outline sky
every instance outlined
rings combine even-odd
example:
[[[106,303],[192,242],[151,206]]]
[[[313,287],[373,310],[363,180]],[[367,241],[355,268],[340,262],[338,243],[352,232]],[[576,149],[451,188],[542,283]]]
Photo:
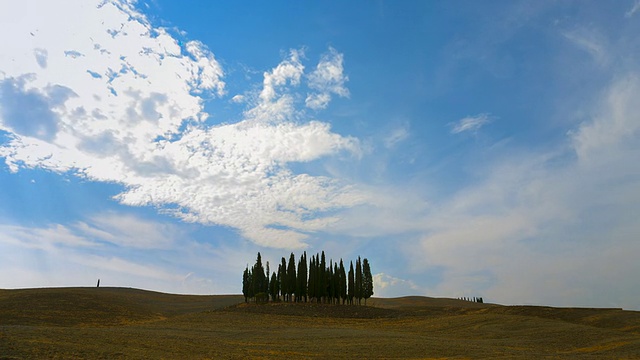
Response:
[[[640,100],[640,1],[348,1],[273,2],[141,0],[1,1],[0,7],[0,288],[83,286],[121,286],[184,294],[240,294],[242,270],[260,253],[274,270],[283,255],[324,252],[331,259],[369,258],[374,276],[374,296],[484,297],[485,303],[612,307],[640,310]]]

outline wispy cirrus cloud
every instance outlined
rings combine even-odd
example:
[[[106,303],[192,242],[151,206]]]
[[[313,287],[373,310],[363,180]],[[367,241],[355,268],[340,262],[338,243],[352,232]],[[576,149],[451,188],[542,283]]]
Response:
[[[526,303],[534,298],[539,303],[594,305],[608,300],[608,306],[638,307],[635,280],[621,275],[640,271],[629,255],[638,251],[636,236],[640,227],[631,214],[640,212],[640,167],[633,165],[640,154],[639,108],[635,98],[640,82],[636,73],[631,73],[612,82],[589,117],[568,135],[563,146],[543,152],[507,154],[485,168],[487,175],[484,180],[462,189],[453,196],[430,206],[432,210],[417,220],[423,227],[423,235],[419,246],[409,245],[407,251],[415,270],[434,266],[444,269],[441,283],[429,289],[431,293],[443,295],[460,292],[479,291],[496,300],[511,303]]]
[[[477,115],[472,116],[468,116],[457,121],[449,124],[451,128],[451,133],[456,134],[464,132],[473,132],[477,131],[482,127],[492,121],[491,115],[487,113],[482,113]]]
[[[629,18],[633,16],[639,9],[640,11],[640,1],[636,0],[632,7],[625,13],[625,17]]]
[[[625,274],[637,273],[640,269],[633,257],[640,249],[636,236],[640,230],[635,214],[640,212],[640,167],[635,165],[640,157],[640,127],[638,102],[634,100],[639,91],[640,79],[636,71],[617,78],[594,96],[592,103],[583,105],[588,115],[554,147],[499,152],[481,164],[478,179],[445,196],[420,186],[397,187],[392,193],[389,186],[372,191],[383,195],[376,197],[376,205],[358,207],[345,212],[341,221],[335,225],[336,233],[346,233],[363,238],[383,237],[397,239],[391,247],[400,249],[407,261],[403,273],[422,274],[415,277],[395,275],[396,268],[384,268],[375,281],[385,295],[420,293],[430,296],[483,296],[485,300],[501,303],[607,306],[635,309],[639,307],[636,279]],[[431,272],[438,274],[426,282],[421,279]],[[406,278],[409,283],[395,277]]]
[[[610,62],[610,55],[607,48],[607,43],[608,43],[602,34],[594,30],[582,27],[570,31],[564,32],[563,36],[573,44],[590,54],[592,57],[599,65],[604,66]]]
[[[152,220],[135,215],[110,212],[92,213],[81,220],[68,223],[54,223],[43,226],[26,226],[18,224],[0,223],[0,260],[4,270],[0,275],[0,281],[7,287],[41,287],[53,283],[57,286],[81,286],[94,285],[98,277],[104,286],[133,286],[177,293],[192,293],[205,294],[229,292],[234,293],[237,286],[235,278],[245,260],[256,254],[228,244],[216,247],[193,240],[190,233],[176,223]]]
[[[120,183],[126,189],[116,197],[121,203],[134,206],[152,205],[187,221],[227,226],[238,229],[243,236],[263,246],[295,248],[303,246],[308,233],[320,230],[337,220],[325,213],[362,203],[367,197],[363,192],[329,177],[295,174],[288,167],[289,163],[310,161],[341,153],[360,154],[358,139],[333,133],[328,123],[305,121],[302,100],[294,94],[303,80],[321,96],[329,96],[311,108],[325,108],[331,95],[347,96],[341,54],[331,48],[307,77],[300,50],[294,50],[279,64],[263,74],[262,87],[238,122],[214,126],[205,125],[208,115],[204,110],[204,96],[225,96],[224,71],[212,53],[199,41],[181,41],[165,29],[154,26],[127,1],[87,3],[79,1],[43,5],[39,10],[45,17],[28,17],[28,2],[2,4],[2,16],[23,16],[18,22],[2,22],[0,30],[16,34],[0,56],[0,90],[0,129],[9,133],[9,140],[0,149],[0,153],[11,170],[16,172],[23,168],[42,168],[61,173],[68,172],[91,180]],[[72,12],[85,21],[59,21],[64,15]]]
[[[386,148],[390,149],[394,147],[399,143],[407,139],[410,135],[408,122],[401,125],[395,128],[383,139],[383,143]]]

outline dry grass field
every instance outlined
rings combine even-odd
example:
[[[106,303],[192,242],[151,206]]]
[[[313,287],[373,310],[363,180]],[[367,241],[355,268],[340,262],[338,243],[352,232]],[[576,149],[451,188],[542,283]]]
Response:
[[[244,304],[242,296],[184,296],[121,288],[53,288],[44,289],[0,290],[0,359],[239,359],[244,358],[267,359],[303,358],[416,359],[625,359],[640,358],[640,313],[615,309],[561,308],[480,304],[450,299],[411,297],[388,299],[370,299],[368,307],[283,303],[262,305]]]

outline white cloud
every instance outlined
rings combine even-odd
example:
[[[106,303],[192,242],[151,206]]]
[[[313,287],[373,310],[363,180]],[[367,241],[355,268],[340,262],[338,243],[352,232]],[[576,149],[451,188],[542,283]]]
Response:
[[[300,79],[304,71],[304,67],[300,61],[301,51],[292,50],[289,58],[280,63],[276,68],[269,72],[264,72],[263,88],[260,94],[260,99],[265,103],[271,102],[276,96],[276,89],[289,83],[292,85],[297,85],[300,83]]]
[[[245,99],[244,95],[237,94],[231,98],[231,101],[235,103],[241,103],[245,101]]]
[[[374,291],[375,292],[374,296],[379,297],[392,297],[401,296],[409,294],[418,294],[422,293],[421,289],[412,281],[398,278],[384,273],[378,273],[373,275]]]
[[[171,246],[180,233],[174,226],[141,219],[130,215],[125,215],[114,213],[101,213],[90,218],[85,222],[79,222],[73,225],[77,231],[85,236],[94,240],[104,241],[124,247],[135,248],[158,249],[166,249]]]
[[[474,132],[479,130],[483,126],[487,124],[491,121],[491,116],[486,113],[476,115],[472,116],[468,116],[454,123],[450,124],[452,128],[451,133],[456,134],[469,131],[470,132]]]
[[[144,265],[134,262],[115,257],[108,257],[88,255],[81,255],[74,258],[73,261],[78,264],[103,271],[122,273],[130,276],[157,279],[168,281],[179,281],[183,279],[183,275],[172,274],[158,267],[150,265]]]
[[[315,70],[309,76],[309,88],[318,92],[309,94],[306,99],[306,106],[312,109],[317,110],[326,108],[331,99],[331,94],[335,94],[342,97],[349,97],[349,90],[344,85],[348,78],[344,73],[343,64],[343,55],[339,53],[334,49],[330,48],[328,53],[323,55]]]
[[[409,131],[409,125],[406,123],[392,130],[383,140],[384,146],[389,149],[393,148],[399,143],[408,138],[410,134]]]
[[[635,72],[617,78],[603,93],[602,99],[590,102],[588,120],[577,126],[556,148],[536,151],[523,151],[512,148],[481,164],[476,164],[477,180],[450,195],[442,196],[428,185],[372,188],[367,191],[378,195],[364,205],[342,212],[340,220],[329,228],[338,234],[349,234],[367,241],[386,241],[389,249],[402,253],[406,263],[402,277],[420,284],[425,275],[434,272],[437,283],[414,291],[399,280],[399,291],[391,291],[392,280],[381,274],[376,279],[377,295],[391,296],[420,293],[432,296],[482,296],[487,301],[511,304],[526,303],[568,306],[607,306],[640,309],[637,279],[628,275],[640,272],[640,265],[632,258],[639,250],[640,225],[636,214],[640,214],[640,168],[637,164],[640,154],[640,108],[636,99],[640,89],[640,78]]]
[[[2,234],[3,242],[10,244],[17,244],[29,248],[46,250],[61,246],[66,247],[78,248],[87,247],[95,247],[99,245],[78,234],[67,226],[58,224],[54,224],[44,228],[29,228],[12,225],[0,225],[0,234]]]
[[[323,214],[366,201],[365,193],[327,177],[296,174],[289,170],[288,163],[310,161],[344,152],[359,155],[359,140],[334,134],[327,123],[303,121],[303,112],[296,109],[302,99],[291,92],[305,79],[301,51],[295,50],[272,70],[265,72],[262,88],[240,122],[211,127],[204,125],[207,115],[203,110],[204,94],[224,96],[223,71],[212,53],[199,41],[187,41],[184,46],[165,29],[154,27],[129,2],[117,1],[100,3],[78,0],[60,4],[35,2],[2,3],[0,31],[13,34],[0,55],[0,129],[9,132],[11,138],[0,150],[11,171],[38,167],[61,173],[68,172],[93,180],[123,184],[127,190],[115,197],[124,204],[139,206],[153,205],[184,220],[234,227],[246,237],[261,245],[293,248],[303,246],[308,233],[320,230],[337,220]],[[342,73],[342,55],[331,49],[308,78],[310,88],[329,94],[348,95]],[[125,237],[118,240],[139,247],[151,246]],[[35,5],[42,17],[30,16]],[[67,21],[60,22],[69,12],[75,15]]]
[[[575,45],[590,54],[599,65],[607,65],[610,61],[610,56],[607,47],[607,42],[603,35],[596,31],[583,28],[579,28],[574,30],[565,32],[563,36]]]
[[[0,224],[0,262],[4,266],[0,276],[2,287],[16,288],[50,286],[95,286],[97,278],[101,278],[101,286],[127,286],[176,293],[204,294],[221,293],[239,293],[237,280],[247,260],[255,256],[254,247],[246,247],[229,244],[214,245],[204,242],[195,241],[184,227],[179,230],[177,224],[148,220],[136,216],[111,212],[90,215],[81,222],[66,224],[52,224],[40,227],[11,224]]]
[[[615,82],[609,90],[602,109],[592,121],[583,123],[576,131],[570,133],[574,148],[581,161],[607,161],[612,152],[619,152],[625,149],[633,151],[633,144],[640,134],[640,104],[636,100],[640,90],[640,78],[639,74],[632,73]]]
[[[636,0],[631,9],[630,9],[625,13],[625,17],[629,18],[633,16],[639,9],[640,11],[640,0]]]
[[[513,303],[527,303],[592,306],[605,304],[636,309],[640,307],[636,279],[627,275],[639,272],[640,268],[630,257],[638,251],[637,237],[640,227],[633,214],[640,213],[640,167],[635,165],[640,157],[640,123],[636,98],[639,82],[637,76],[632,74],[613,83],[592,118],[581,125],[567,139],[568,147],[540,154],[512,153],[490,166],[485,180],[460,191],[453,197],[431,206],[431,211],[419,221],[425,226],[423,238],[418,246],[407,245],[406,253],[411,259],[412,272],[435,267],[443,269],[442,282],[428,291],[434,295],[453,296],[463,293],[483,296],[490,301]],[[572,156],[574,150],[578,157]]]

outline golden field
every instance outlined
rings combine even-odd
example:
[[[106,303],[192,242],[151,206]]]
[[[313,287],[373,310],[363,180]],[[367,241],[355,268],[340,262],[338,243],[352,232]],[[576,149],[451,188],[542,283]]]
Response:
[[[640,312],[617,309],[563,308],[482,304],[450,299],[421,297],[371,298],[366,306],[272,303],[263,305],[245,304],[243,296],[231,295],[200,296],[167,294],[126,288],[47,288],[40,289],[0,290],[0,359],[258,359],[313,358],[332,359],[402,359],[625,359],[640,358]]]

